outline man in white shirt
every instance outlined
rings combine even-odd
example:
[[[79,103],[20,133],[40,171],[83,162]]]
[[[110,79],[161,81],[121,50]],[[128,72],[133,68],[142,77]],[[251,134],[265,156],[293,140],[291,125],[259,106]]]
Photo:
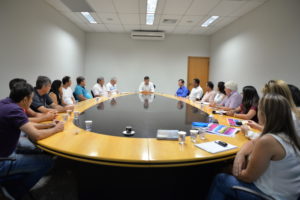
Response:
[[[106,88],[108,92],[109,93],[113,95],[119,93],[117,89],[117,83],[116,85],[117,81],[117,78],[113,77],[114,78],[111,78],[110,82],[107,83]]]
[[[199,101],[201,98],[203,94],[203,90],[200,85],[200,80],[197,78],[196,77],[193,81],[194,88],[191,91],[189,97],[190,100],[195,101]]]
[[[104,84],[105,82],[103,77],[99,77],[98,79],[97,77],[97,83],[93,86],[92,91],[94,96],[96,97],[100,97],[102,96],[107,97],[108,95],[108,93],[105,85]]]
[[[69,76],[65,76],[62,80],[63,85],[62,90],[63,94],[62,99],[63,99],[63,103],[67,105],[73,105],[75,104],[75,100],[73,95],[73,91],[70,86],[71,86],[72,82]]]
[[[144,80],[140,85],[139,88],[139,92],[147,93],[151,92],[151,93],[155,91],[154,86],[154,85],[151,81],[150,83],[150,79],[147,75],[146,77],[145,75]]]

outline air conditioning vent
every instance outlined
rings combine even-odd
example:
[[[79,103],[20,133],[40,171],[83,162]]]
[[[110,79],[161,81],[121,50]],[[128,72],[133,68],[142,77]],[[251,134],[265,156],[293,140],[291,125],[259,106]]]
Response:
[[[161,31],[132,31],[131,33],[131,37],[132,39],[145,40],[164,40],[165,36],[165,33]]]
[[[167,24],[175,24],[177,21],[177,19],[163,19],[162,23]]]

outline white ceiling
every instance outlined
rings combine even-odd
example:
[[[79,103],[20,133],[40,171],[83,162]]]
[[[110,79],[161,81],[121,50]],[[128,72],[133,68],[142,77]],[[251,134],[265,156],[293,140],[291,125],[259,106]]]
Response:
[[[47,2],[72,21],[83,30],[89,32],[129,32],[133,30],[159,30],[175,34],[186,34],[209,35],[217,31],[264,3],[267,0],[158,0],[157,10],[156,11],[154,24],[152,26],[146,25],[145,21],[146,5],[147,0],[85,0],[95,12],[91,13],[99,24],[90,24],[85,20],[80,13],[73,12],[60,1],[62,0],[44,0]],[[201,24],[212,15],[217,15],[221,17],[210,26],[206,28],[201,27]],[[167,24],[163,23],[163,19],[177,19],[176,24]]]

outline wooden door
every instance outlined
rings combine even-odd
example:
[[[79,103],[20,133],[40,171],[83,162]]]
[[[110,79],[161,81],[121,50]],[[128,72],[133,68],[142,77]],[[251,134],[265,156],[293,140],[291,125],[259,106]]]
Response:
[[[204,94],[206,91],[206,84],[208,80],[209,74],[209,58],[205,57],[188,57],[188,77],[187,86],[190,91],[193,87],[193,79],[195,78],[199,78],[200,80],[200,86],[202,87]]]

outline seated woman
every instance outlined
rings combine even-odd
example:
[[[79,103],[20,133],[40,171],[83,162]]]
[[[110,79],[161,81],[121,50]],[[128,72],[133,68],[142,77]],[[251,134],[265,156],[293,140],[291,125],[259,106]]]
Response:
[[[264,96],[265,95],[271,93],[279,94],[280,95],[286,98],[288,101],[292,111],[293,121],[294,119],[294,125],[299,136],[300,136],[300,112],[295,105],[294,101],[293,100],[292,95],[288,86],[286,82],[282,80],[270,80],[265,86],[262,91]],[[262,131],[264,127],[262,125],[255,122],[251,120],[249,120],[247,124],[248,126],[243,126],[242,127],[242,131],[246,133],[249,130],[248,125],[249,127]]]
[[[243,186],[270,196],[276,199],[292,200],[296,200],[300,193],[300,143],[295,130],[293,120],[291,108],[286,98],[277,94],[271,93],[263,96],[259,104],[258,114],[259,120],[264,127],[263,131],[260,137],[247,144],[247,148],[242,147],[235,158],[233,168],[233,175],[225,174],[218,174],[215,178],[209,193],[209,200],[214,200],[237,199],[237,197],[244,200],[253,199],[260,199],[246,193],[240,192],[235,192],[231,186]]]
[[[208,81],[206,85],[206,89],[207,91],[203,97],[201,101],[202,102],[213,102],[216,95],[216,92],[212,89],[214,89],[214,84],[210,81]]]
[[[62,81],[58,80],[54,80],[51,86],[51,88],[49,94],[50,97],[55,104],[67,107],[67,108],[71,110],[75,107],[72,105],[67,105],[63,100],[62,95],[63,97],[62,85]]]
[[[213,106],[217,106],[216,105],[221,103],[225,97],[226,93],[225,92],[225,83],[221,81],[222,82],[218,82],[218,84],[216,94],[214,98],[213,102],[210,103],[210,106],[215,107]]]
[[[228,116],[232,116],[238,118],[248,120],[252,120],[256,122],[258,122],[257,113],[257,109],[259,98],[257,91],[253,86],[245,86],[243,89],[243,96],[242,103],[239,107],[229,111],[226,113]]]

